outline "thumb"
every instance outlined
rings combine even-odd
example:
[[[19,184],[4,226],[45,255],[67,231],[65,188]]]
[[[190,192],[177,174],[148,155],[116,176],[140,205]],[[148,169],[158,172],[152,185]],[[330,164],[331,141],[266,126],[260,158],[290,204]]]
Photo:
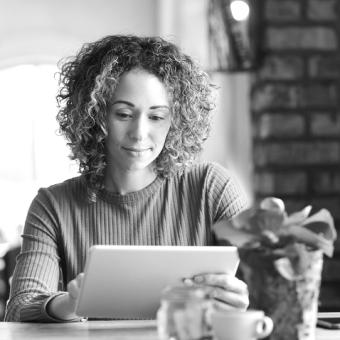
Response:
[[[67,286],[67,292],[68,292],[71,299],[75,299],[75,301],[78,297],[80,292],[80,289],[77,283],[77,280],[75,279],[69,282]]]

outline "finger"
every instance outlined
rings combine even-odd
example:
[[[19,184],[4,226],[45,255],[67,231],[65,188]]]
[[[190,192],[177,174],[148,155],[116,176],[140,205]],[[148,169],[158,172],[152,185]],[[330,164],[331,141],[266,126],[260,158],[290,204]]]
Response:
[[[67,290],[69,294],[72,299],[77,299],[77,298],[79,294],[79,289],[76,278],[75,280],[70,281],[67,285]]]
[[[191,278],[193,279],[195,283],[202,284],[206,284],[214,286],[225,286],[226,283],[229,279],[230,274],[222,273],[201,273],[196,275],[195,275]]]
[[[249,299],[248,294],[240,294],[222,289],[220,288],[214,288],[211,293],[215,301],[225,308],[227,306],[231,308],[244,309],[244,310],[248,307],[249,303]]]
[[[225,303],[217,300],[213,300],[213,306],[214,310],[219,311],[230,311],[234,310],[241,311],[246,311],[247,309],[247,307],[236,307]]]
[[[81,286],[83,281],[84,275],[84,273],[81,273],[77,275],[76,280],[77,284],[79,288],[79,290]]]
[[[213,300],[212,304],[215,311],[229,311],[237,309],[235,307],[219,301],[217,300]]]
[[[228,274],[219,274],[213,273],[215,274],[201,274],[193,276],[193,281],[198,284],[201,284],[220,288],[237,293],[244,294],[248,294],[248,288],[246,283],[232,275]]]

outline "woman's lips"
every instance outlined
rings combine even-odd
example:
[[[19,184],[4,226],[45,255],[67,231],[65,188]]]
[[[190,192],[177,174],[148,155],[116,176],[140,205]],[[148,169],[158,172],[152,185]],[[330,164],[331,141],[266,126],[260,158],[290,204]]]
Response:
[[[144,148],[137,147],[139,148],[133,147],[123,147],[124,150],[129,154],[133,156],[142,156],[146,153],[152,150],[150,149],[152,148]]]
[[[146,151],[152,148],[146,147],[138,147],[140,148],[132,147],[125,147],[123,148],[129,151],[140,152]]]

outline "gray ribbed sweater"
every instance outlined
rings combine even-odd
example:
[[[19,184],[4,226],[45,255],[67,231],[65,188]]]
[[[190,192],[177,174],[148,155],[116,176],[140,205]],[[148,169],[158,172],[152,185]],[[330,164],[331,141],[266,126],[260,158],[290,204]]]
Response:
[[[5,317],[5,321],[56,321],[46,313],[46,306],[49,300],[61,292],[68,282],[84,269],[87,252],[90,246],[96,244],[140,245],[212,245],[214,240],[211,230],[212,225],[219,220],[232,218],[246,207],[248,201],[239,185],[227,170],[214,163],[206,163],[192,166],[183,173],[167,179],[157,178],[152,184],[137,192],[121,195],[103,190],[98,195],[96,202],[88,202],[85,182],[81,176],[40,190],[30,206],[25,225],[21,252],[18,257]]]

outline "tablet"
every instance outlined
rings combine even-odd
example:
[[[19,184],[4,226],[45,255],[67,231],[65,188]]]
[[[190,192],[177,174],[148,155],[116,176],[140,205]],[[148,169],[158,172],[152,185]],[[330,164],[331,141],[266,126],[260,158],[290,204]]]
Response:
[[[239,263],[237,248],[229,246],[119,246],[97,245],[91,247],[86,262],[84,273],[84,278],[79,296],[77,301],[76,310],[77,315],[85,317],[96,318],[129,319],[155,319],[157,310],[160,304],[161,292],[166,286],[179,284],[182,279],[199,273],[214,272],[235,274]]]

